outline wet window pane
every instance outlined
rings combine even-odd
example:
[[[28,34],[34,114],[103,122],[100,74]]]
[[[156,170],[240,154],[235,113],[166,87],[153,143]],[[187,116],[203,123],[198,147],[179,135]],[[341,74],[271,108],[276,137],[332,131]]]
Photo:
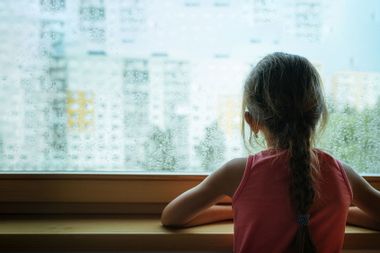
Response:
[[[266,54],[275,51],[283,51],[304,55],[313,62],[322,75],[330,111],[330,121],[327,129],[318,144],[362,173],[380,173],[380,7],[379,1],[329,0],[166,0],[160,1],[132,0],[0,0],[0,171],[25,172],[174,172],[187,173],[212,171],[229,159],[246,155],[240,133],[240,108],[243,83],[251,67]]]

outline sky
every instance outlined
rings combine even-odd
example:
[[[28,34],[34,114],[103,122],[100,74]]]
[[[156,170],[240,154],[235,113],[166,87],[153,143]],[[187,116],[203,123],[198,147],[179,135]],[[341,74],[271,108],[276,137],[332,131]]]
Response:
[[[215,7],[212,1],[191,1],[198,4],[186,8],[182,1],[157,1],[147,7],[143,13],[146,17],[145,32],[134,33],[136,44],[127,45],[126,50],[133,53],[150,51],[167,52],[172,55],[176,55],[197,60],[218,55],[224,55],[244,61],[250,61],[259,55],[275,51],[283,51],[300,54],[309,58],[314,62],[321,63],[331,72],[342,70],[380,72],[380,1],[373,0],[357,1],[353,0],[321,1],[321,31],[320,41],[312,42],[289,34],[286,26],[293,1],[268,1],[274,3],[268,7],[273,9],[275,13],[267,24],[252,24],[252,18],[256,13],[250,13],[252,6],[243,0],[234,1],[223,1],[230,4],[223,7]],[[248,43],[255,38],[259,43]]]
[[[313,62],[324,65],[325,69],[332,73],[339,70],[344,70],[380,72],[380,1],[374,0],[341,0],[331,1],[323,0],[317,1],[320,11],[316,19],[321,25],[320,39],[316,42],[311,42],[293,35],[294,31],[288,28],[294,18],[294,6],[297,0],[282,0],[256,1],[257,3],[266,2],[265,6],[255,5],[260,8],[270,10],[263,14],[258,13],[253,0],[172,0],[138,1],[137,7],[133,10],[134,16],[127,19],[120,16],[120,10],[132,6],[136,1],[125,1],[107,0],[105,4],[106,20],[107,54],[111,57],[127,56],[146,57],[156,52],[163,53],[168,53],[170,57],[189,59],[196,62],[217,56],[229,57],[231,61],[236,61],[253,64],[265,54],[275,51],[282,51],[304,55]],[[66,0],[67,12],[63,15],[51,15],[51,18],[64,19],[69,31],[65,36],[65,41],[67,53],[78,52],[78,48],[83,44],[83,38],[79,36],[78,14],[79,0]],[[38,8],[33,8],[29,11],[25,10],[25,3],[30,1],[18,1],[0,0],[0,20],[6,20],[12,12],[6,9],[17,9],[17,19],[39,19]],[[119,32],[131,27],[130,20],[143,20],[134,24],[136,32]],[[259,15],[263,18],[268,18],[270,22],[257,24],[255,20]],[[40,1],[35,0],[37,7]],[[312,1],[298,1],[307,3]],[[249,43],[254,40],[258,43]]]

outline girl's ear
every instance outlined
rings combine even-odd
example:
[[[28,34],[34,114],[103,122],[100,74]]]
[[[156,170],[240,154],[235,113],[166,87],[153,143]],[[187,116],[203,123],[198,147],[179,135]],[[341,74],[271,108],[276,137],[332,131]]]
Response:
[[[253,119],[250,113],[249,112],[245,112],[244,115],[245,120],[248,125],[252,128],[252,121]]]
[[[256,135],[257,135],[260,129],[259,123],[255,120],[254,120],[252,116],[249,112],[245,112],[244,115],[245,120],[250,127],[252,132]]]

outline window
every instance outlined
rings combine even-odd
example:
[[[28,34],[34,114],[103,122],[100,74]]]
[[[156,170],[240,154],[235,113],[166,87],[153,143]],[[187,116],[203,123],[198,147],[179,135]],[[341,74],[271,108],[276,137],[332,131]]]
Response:
[[[123,172],[170,172],[195,173],[212,171],[225,161],[245,154],[240,133],[240,108],[242,85],[249,71],[262,56],[274,51],[284,51],[307,56],[319,70],[323,79],[330,112],[330,122],[318,145],[350,164],[361,173],[380,174],[380,168],[380,12],[380,4],[376,1],[288,0],[284,1],[268,0],[179,0],[156,1],[66,0],[17,1],[1,0],[0,8],[0,172]]]

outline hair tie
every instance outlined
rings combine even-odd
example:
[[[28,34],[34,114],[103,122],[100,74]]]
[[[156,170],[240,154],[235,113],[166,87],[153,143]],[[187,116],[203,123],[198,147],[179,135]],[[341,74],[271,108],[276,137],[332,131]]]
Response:
[[[310,214],[302,214],[300,215],[299,215],[297,219],[297,223],[302,226],[304,226],[308,225],[309,221]]]

